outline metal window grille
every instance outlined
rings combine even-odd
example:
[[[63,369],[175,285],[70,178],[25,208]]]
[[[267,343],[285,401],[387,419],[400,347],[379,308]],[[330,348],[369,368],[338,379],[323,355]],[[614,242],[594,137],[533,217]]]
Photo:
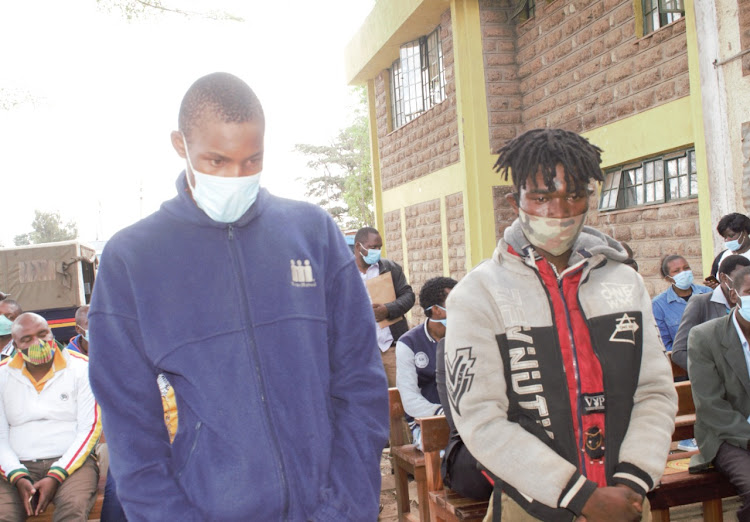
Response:
[[[599,205],[599,210],[611,210],[634,207],[694,197],[698,195],[697,171],[694,149],[686,151],[670,154],[665,157],[651,158],[607,172],[603,183]]]
[[[684,0],[642,0],[643,12],[643,34],[646,35],[684,16]]]
[[[440,36],[440,26],[428,35],[402,45],[399,52],[399,57],[393,64],[391,70],[391,96],[393,129],[398,128],[409,122],[434,105],[439,103],[445,99],[445,74]]]

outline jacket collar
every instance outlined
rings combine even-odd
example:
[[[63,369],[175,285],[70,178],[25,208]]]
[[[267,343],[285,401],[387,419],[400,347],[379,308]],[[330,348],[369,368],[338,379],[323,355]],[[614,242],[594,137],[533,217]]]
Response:
[[[745,389],[746,393],[750,396],[750,377],[740,338],[738,336],[734,323],[734,312],[729,314],[722,320],[725,322],[721,340],[721,345],[725,359]]]

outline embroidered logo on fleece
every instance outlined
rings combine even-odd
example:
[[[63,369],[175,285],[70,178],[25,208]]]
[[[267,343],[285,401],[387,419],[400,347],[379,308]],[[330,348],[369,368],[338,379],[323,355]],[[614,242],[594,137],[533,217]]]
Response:
[[[299,259],[295,260],[290,260],[291,274],[291,284],[296,287],[315,287],[316,285],[311,264],[309,259],[305,259],[304,262]]]
[[[429,363],[429,356],[424,352],[419,352],[415,354],[415,367],[422,369],[427,367]]]
[[[601,284],[603,289],[601,294],[603,298],[607,303],[611,310],[628,306],[632,306],[634,303],[633,297],[635,285],[631,284],[623,284],[617,283],[605,282]]]
[[[446,355],[446,376],[449,399],[452,407],[456,414],[460,415],[460,402],[462,398],[471,388],[475,374],[471,370],[475,364],[476,358],[471,355],[472,350],[471,346],[457,350],[452,360]]]
[[[639,328],[639,327],[636,321],[625,312],[622,317],[616,320],[616,327],[609,340],[612,342],[629,343],[635,345],[635,333]]]

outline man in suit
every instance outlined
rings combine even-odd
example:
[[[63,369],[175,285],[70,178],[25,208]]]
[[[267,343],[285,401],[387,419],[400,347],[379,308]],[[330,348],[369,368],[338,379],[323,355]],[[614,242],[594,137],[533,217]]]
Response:
[[[688,337],[688,365],[696,411],[695,436],[701,453],[691,458],[691,469],[699,469],[711,463],[736,486],[743,503],[737,514],[740,522],[750,521],[750,452],[747,447],[750,437],[750,352],[747,345],[750,334],[750,267],[744,267],[735,273],[732,292],[738,305],[732,314],[695,326]]]
[[[711,319],[726,316],[735,304],[734,297],[730,290],[736,272],[745,267],[750,266],[750,260],[740,255],[730,255],[721,263],[718,273],[719,285],[710,293],[695,295],[688,303],[683,314],[674,342],[671,356],[674,363],[683,369],[687,369],[687,346],[688,336],[692,328]]]
[[[357,231],[355,238],[354,251],[356,263],[363,281],[376,277],[387,272],[391,274],[395,295],[395,300],[389,303],[381,304],[372,304],[375,321],[379,322],[384,320],[401,319],[389,326],[378,328],[377,337],[389,387],[396,387],[396,355],[395,345],[401,335],[410,330],[404,315],[415,305],[415,295],[404,274],[402,267],[396,263],[380,256],[383,243],[382,237],[376,229],[371,227],[363,227]]]

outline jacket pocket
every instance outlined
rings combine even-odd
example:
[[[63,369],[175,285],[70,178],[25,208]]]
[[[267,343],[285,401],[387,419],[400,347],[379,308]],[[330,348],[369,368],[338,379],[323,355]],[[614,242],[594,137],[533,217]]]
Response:
[[[188,453],[186,457],[182,463],[177,474],[177,478],[181,477],[183,473],[190,463],[198,445],[200,435],[203,425],[201,421],[198,421],[195,426],[193,436],[193,440]]]

